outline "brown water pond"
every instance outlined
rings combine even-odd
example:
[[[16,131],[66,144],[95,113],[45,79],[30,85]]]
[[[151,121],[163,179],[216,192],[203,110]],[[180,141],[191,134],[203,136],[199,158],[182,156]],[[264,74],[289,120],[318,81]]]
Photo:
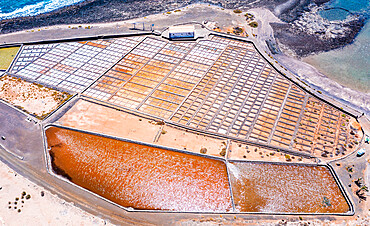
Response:
[[[74,183],[106,198],[125,207],[131,207],[137,209],[154,210],[222,212],[227,211],[232,211],[232,204],[227,175],[226,165],[221,161],[152,147],[69,130],[56,127],[52,127],[46,130],[47,143],[52,157],[52,163],[54,171],[66,177]]]
[[[64,176],[74,183],[125,207],[131,207],[135,209],[156,210],[214,212],[229,212],[233,211],[226,167],[224,162],[217,160],[118,140],[62,128],[51,127],[46,130],[47,141],[52,159],[52,165],[55,172]],[[328,168],[320,166],[233,161],[227,164],[230,175],[230,180],[236,212],[335,213],[345,213],[349,211],[349,206]]]
[[[328,168],[321,166],[298,165],[286,164],[279,164],[248,162],[234,162],[228,164],[235,205],[238,212],[283,212],[306,213],[345,213],[349,211],[349,206],[339,188]]]

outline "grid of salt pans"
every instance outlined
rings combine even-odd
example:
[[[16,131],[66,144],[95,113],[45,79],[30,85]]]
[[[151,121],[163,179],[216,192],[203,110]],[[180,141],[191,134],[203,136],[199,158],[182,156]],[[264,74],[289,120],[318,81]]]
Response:
[[[251,51],[247,49],[234,46],[228,46],[195,88],[186,100],[181,106],[171,120],[183,124],[200,129],[225,134],[238,132],[246,135],[247,131],[242,130],[241,124],[245,125],[248,120],[253,122],[255,115],[255,108],[259,109],[266,94],[276,75],[276,74],[255,51]]]
[[[100,100],[107,101],[120,106],[131,108],[135,108],[154,87],[168,71],[168,68],[157,67],[152,59],[166,44],[166,42],[151,38],[147,38],[122,59],[110,70],[83,94]],[[171,63],[167,63],[167,67],[170,67]]]
[[[261,57],[252,44],[215,36],[211,36],[211,40],[195,42],[169,42],[151,38],[147,38],[104,75],[92,86],[83,93],[85,95],[123,107],[134,109],[153,115],[193,128],[226,135],[237,138],[275,146],[279,148],[285,148],[313,152],[316,148],[311,144],[307,144],[307,139],[312,139],[312,132],[318,127],[321,134],[327,134],[328,140],[322,139],[318,143],[327,149],[337,147],[348,140],[348,122],[344,122],[340,117],[339,111],[335,111],[327,107],[321,107],[306,115],[306,106],[311,97],[277,72]],[[339,135],[335,138],[332,131],[326,131],[329,125],[325,124],[326,121],[334,121],[341,130]],[[325,119],[315,126],[309,117]],[[334,139],[334,145],[327,145],[332,139]],[[324,112],[326,117],[320,115],[319,111]]]
[[[226,45],[210,41],[201,41],[197,43],[172,42],[170,43],[155,39],[147,38],[101,78],[97,83],[87,90],[84,94],[101,100],[108,101],[116,105],[135,109],[164,118],[169,118],[195,85],[203,76],[219,55],[222,52]]]
[[[174,111],[179,105],[188,93],[189,93],[196,83],[205,72],[209,66],[187,60],[184,60],[185,56],[189,56],[194,48],[196,48],[199,44],[194,43],[190,44],[180,43],[168,43],[158,56],[167,58],[171,57],[177,60],[172,70],[145,101],[139,109],[144,112],[164,118],[169,118]]]
[[[12,67],[10,72],[12,73],[16,73],[27,65],[35,60],[48,51],[53,48],[59,44],[43,44],[41,45],[25,45],[23,46],[19,55]]]
[[[350,133],[350,127],[349,122],[350,116],[339,111],[313,97],[309,97],[301,122],[292,148],[312,154],[316,152],[326,151],[328,156],[331,157],[341,155],[346,149],[350,149],[349,145],[351,137],[354,138]]]
[[[256,51],[251,44],[236,41],[213,36],[212,40],[223,43],[228,45],[226,49],[209,70],[171,119],[173,121],[190,127],[263,143],[269,143],[286,148],[290,148],[305,101],[306,94],[276,72]]]
[[[29,80],[49,86],[58,88],[74,92],[81,92],[97,78],[107,70],[125,54],[141,41],[145,37],[132,37],[126,38],[104,40],[100,40],[80,42],[70,42],[57,44],[51,48],[47,52],[33,60],[33,61],[22,69],[16,72],[15,74]]]

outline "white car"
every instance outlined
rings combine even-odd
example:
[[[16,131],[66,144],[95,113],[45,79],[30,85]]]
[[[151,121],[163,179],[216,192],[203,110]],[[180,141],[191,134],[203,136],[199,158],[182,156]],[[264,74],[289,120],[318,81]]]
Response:
[[[357,155],[359,157],[363,156],[365,153],[365,148],[360,148],[362,149],[358,150]]]

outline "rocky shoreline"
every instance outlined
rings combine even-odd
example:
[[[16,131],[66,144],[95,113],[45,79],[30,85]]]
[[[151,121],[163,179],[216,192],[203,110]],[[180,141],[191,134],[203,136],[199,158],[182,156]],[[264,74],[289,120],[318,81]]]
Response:
[[[0,34],[5,34],[39,27],[43,27],[63,24],[102,23],[119,21],[148,16],[152,14],[163,13],[195,3],[203,3],[215,5],[229,9],[234,9],[238,8],[244,11],[254,8],[261,7],[267,8],[286,23],[282,24],[273,23],[274,34],[279,44],[283,45],[293,52],[295,56],[302,57],[314,53],[335,49],[346,45],[352,42],[364,24],[364,20],[360,18],[355,18],[352,20],[332,26],[332,34],[339,31],[340,35],[333,35],[330,37],[322,38],[321,32],[329,27],[324,24],[317,16],[312,17],[312,14],[317,14],[317,8],[330,0],[263,0],[259,1],[249,0],[245,1],[239,0],[206,0],[202,1],[196,0],[167,0],[163,1],[157,0],[128,0],[123,3],[119,0],[88,0],[83,2],[56,10],[52,12],[30,17],[21,17],[10,19],[0,20]]]
[[[349,22],[343,25],[342,29],[347,28],[343,33],[342,36],[336,37],[320,38],[320,36],[316,34],[311,34],[306,31],[300,30],[295,28],[290,24],[286,24],[272,23],[271,25],[274,31],[274,35],[281,47],[283,46],[294,52],[294,55],[298,57],[302,57],[321,52],[336,49],[344,46],[353,42],[356,36],[364,25],[364,20],[358,20]],[[283,49],[283,53],[285,48],[280,48]]]
[[[340,21],[330,21],[323,18],[319,15],[319,11],[324,9],[312,4],[308,11],[305,12],[290,23],[270,23],[274,31],[274,35],[280,45],[290,50],[295,56],[302,57],[315,53],[331,50],[342,47],[353,42],[356,36],[365,24],[366,19],[364,16],[354,15],[349,16],[346,20]]]

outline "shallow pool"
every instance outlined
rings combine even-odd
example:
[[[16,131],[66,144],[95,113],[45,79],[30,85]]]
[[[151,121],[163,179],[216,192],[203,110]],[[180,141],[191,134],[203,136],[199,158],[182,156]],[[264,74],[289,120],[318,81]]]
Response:
[[[286,213],[349,213],[350,208],[333,176],[327,167],[313,165],[259,162],[235,161],[226,163],[222,160],[163,149],[105,137],[58,127],[50,127],[45,131],[52,165],[54,172],[63,176],[72,182],[114,202],[124,207],[129,207],[139,210],[164,210],[184,212],[253,212]],[[229,173],[231,188],[230,190],[227,170]]]
[[[324,166],[315,166],[287,164],[261,163],[253,162],[233,162],[228,165],[230,173],[230,178],[232,187],[236,210],[240,212],[283,212],[306,213],[345,213],[349,211],[349,206],[339,188],[328,168]]]
[[[152,147],[69,130],[53,127],[46,130],[47,141],[52,159],[53,168],[58,173],[68,178],[74,183],[104,197],[125,207],[131,207],[136,209],[155,210],[188,211],[217,212],[232,211],[232,204],[225,163],[221,161]]]

